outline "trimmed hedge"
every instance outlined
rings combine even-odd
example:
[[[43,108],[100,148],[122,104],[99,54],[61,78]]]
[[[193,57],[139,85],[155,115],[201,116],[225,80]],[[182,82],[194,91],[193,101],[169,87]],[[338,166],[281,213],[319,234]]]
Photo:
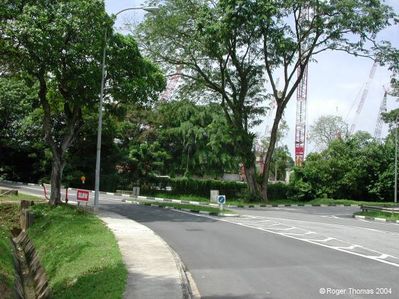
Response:
[[[210,190],[219,190],[219,193],[225,195],[229,198],[238,198],[242,193],[246,191],[246,183],[228,181],[210,180],[203,180],[187,178],[160,178],[159,182],[162,189],[166,188],[166,186],[171,186],[173,194],[191,194],[200,196],[209,197],[210,195]]]
[[[159,177],[155,180],[157,186],[164,190],[169,186],[173,189],[170,192],[171,194],[182,195],[190,194],[209,198],[210,194],[210,190],[219,190],[219,194],[224,194],[229,199],[249,199],[247,185],[243,182],[213,180],[204,180],[188,178],[173,178]],[[269,200],[282,199],[286,199],[290,189],[288,185],[281,183],[277,183],[273,184],[269,184],[268,190]]]
[[[280,182],[279,183],[275,183],[271,184],[268,185],[268,199],[271,200],[277,200],[288,199],[290,194],[292,193],[291,186]]]

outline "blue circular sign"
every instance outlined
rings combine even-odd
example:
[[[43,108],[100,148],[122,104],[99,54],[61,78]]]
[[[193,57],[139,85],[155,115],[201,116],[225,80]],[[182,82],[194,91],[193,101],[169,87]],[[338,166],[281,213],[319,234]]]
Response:
[[[217,198],[218,203],[221,204],[225,204],[226,200],[226,196],[224,195],[219,195]]]

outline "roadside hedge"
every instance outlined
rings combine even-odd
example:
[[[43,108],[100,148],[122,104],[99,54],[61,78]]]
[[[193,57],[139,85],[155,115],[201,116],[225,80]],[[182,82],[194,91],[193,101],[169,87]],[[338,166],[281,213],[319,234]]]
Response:
[[[210,197],[210,190],[219,190],[219,194],[224,194],[228,198],[237,200],[246,198],[244,199],[250,200],[246,183],[242,182],[216,180],[208,179],[209,180],[186,178],[185,177],[179,178],[158,177],[155,181],[158,188],[165,191],[167,187],[171,187],[172,190],[166,192],[178,195],[186,195],[188,194],[206,197]],[[283,183],[269,184],[268,191],[269,199],[273,200],[278,199],[286,199],[289,193],[290,187]]]

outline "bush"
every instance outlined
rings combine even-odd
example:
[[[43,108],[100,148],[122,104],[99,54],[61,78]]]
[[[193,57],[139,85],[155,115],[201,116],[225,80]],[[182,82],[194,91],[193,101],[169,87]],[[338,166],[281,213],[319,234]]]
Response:
[[[188,178],[173,178],[161,177],[156,179],[158,188],[165,190],[168,185],[172,188],[171,194],[180,195],[185,195],[190,194],[209,198],[210,194],[210,190],[219,190],[219,194],[224,194],[229,199],[234,199],[236,200],[241,199],[245,201],[256,201],[260,200],[249,194],[246,183],[242,182],[211,180],[204,180]],[[290,186],[282,183],[277,183],[268,185],[268,195],[270,200],[283,199],[287,199],[291,191]]]
[[[232,199],[236,199],[240,198],[242,194],[246,191],[246,184],[241,182],[228,181],[212,180],[206,180],[187,178],[175,178],[159,177],[155,179],[157,188],[165,190],[168,185],[172,188],[171,194],[184,195],[188,194],[206,197],[210,197],[210,190],[219,190],[219,193],[226,195],[227,198]]]
[[[268,187],[268,199],[271,200],[276,200],[287,199],[290,192],[290,186],[286,184],[282,183],[275,183],[273,184],[269,184]]]

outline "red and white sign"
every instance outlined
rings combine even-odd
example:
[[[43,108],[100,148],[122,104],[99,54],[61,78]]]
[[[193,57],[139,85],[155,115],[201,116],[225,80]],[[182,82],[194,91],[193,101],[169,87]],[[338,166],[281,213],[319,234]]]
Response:
[[[83,190],[77,189],[77,200],[79,201],[83,201],[88,202],[89,200],[90,192],[86,190]]]

